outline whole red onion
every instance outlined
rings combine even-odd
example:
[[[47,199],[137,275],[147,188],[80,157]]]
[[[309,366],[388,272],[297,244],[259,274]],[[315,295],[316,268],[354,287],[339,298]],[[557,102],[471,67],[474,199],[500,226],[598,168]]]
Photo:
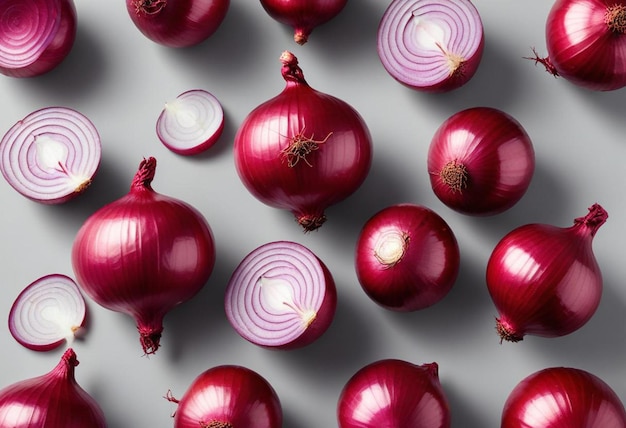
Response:
[[[606,91],[619,89],[626,85],[626,0],[556,0],[553,5],[546,21],[546,41],[548,53],[547,58],[540,58],[535,52],[535,61],[543,63],[550,73],[564,78],[578,85],[594,90]]]
[[[347,0],[308,0],[304,1],[282,0],[260,0],[263,7],[270,16],[276,20],[286,25],[293,27],[294,31],[294,41],[301,45],[305,44],[314,28],[329,21],[341,12],[347,3]]]
[[[413,311],[431,306],[445,297],[454,285],[458,274],[460,263],[460,253],[455,235],[446,222],[437,213],[425,207],[412,204],[397,204],[383,209],[370,218],[362,228],[356,246],[355,266],[358,279],[363,289],[372,300],[388,309],[400,311]]]
[[[377,428],[386,427],[421,428],[449,428],[451,423],[450,407],[447,398],[439,380],[437,363],[418,365],[395,359],[387,359],[374,362],[362,368],[351,377],[342,390],[338,402],[338,416],[339,428]]]
[[[305,80],[297,59],[292,53],[286,51],[281,55],[282,75],[287,85],[280,94],[256,107],[244,120],[237,132],[234,143],[234,155],[237,172],[245,187],[258,199],[267,205],[291,211],[305,231],[312,231],[321,226],[326,219],[324,211],[327,207],[345,199],[360,187],[370,169],[372,157],[372,145],[370,133],[364,121],[357,111],[344,101],[311,88]]]
[[[274,389],[264,377],[249,368],[235,365],[221,365],[207,370],[198,376],[193,382],[180,400],[176,399],[169,392],[166,398],[179,404],[174,416],[174,428],[281,428],[283,419],[282,407],[279,398]]]
[[[494,249],[488,261],[486,279],[489,292],[499,313],[496,324],[497,330],[502,340],[518,342],[527,334],[548,337],[564,336],[582,327],[594,314],[599,304],[602,292],[602,276],[592,248],[592,241],[597,231],[607,220],[608,214],[599,204],[593,204],[586,216],[574,219],[574,226],[565,228],[544,224],[529,224],[516,228],[501,239]]]
[[[143,351],[149,354],[157,351],[163,327],[162,322],[166,313],[181,303],[190,299],[204,286],[213,270],[215,259],[215,248],[212,232],[205,218],[195,208],[180,200],[157,193],[151,187],[156,167],[156,159],[152,157],[142,161],[132,183],[128,194],[101,208],[89,217],[77,233],[72,250],[72,262],[77,281],[86,294],[103,307],[135,317]]]
[[[0,427],[5,428],[106,428],[106,422],[104,414],[98,403],[75,381],[75,368],[79,363],[73,348],[67,348],[56,367],[47,374],[17,382],[0,390]]]
[[[607,383],[595,375],[581,369],[566,367],[551,367],[533,373],[517,384],[508,397],[503,408],[501,428],[626,428],[626,409],[615,392]]]
[[[74,44],[77,31],[77,15],[73,0],[3,0],[0,4],[0,73],[13,77],[32,77],[41,75],[50,71],[58,66],[69,54]]]

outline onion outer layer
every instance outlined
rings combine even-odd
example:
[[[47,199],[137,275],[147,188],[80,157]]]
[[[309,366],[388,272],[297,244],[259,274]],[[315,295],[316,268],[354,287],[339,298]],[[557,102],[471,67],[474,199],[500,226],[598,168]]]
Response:
[[[288,241],[275,241],[257,247],[244,258],[234,271],[228,283],[225,295],[225,309],[227,318],[233,327],[243,338],[259,346],[281,349],[292,349],[306,346],[319,338],[329,327],[335,314],[337,294],[333,278],[326,266],[315,254],[301,244]]]
[[[592,241],[597,231],[607,220],[608,214],[598,203],[590,207],[587,216],[575,218],[573,226],[564,228],[543,224],[530,224],[519,227],[510,232],[499,241],[488,260],[486,278],[488,289],[499,314],[496,320],[496,328],[502,340],[514,342],[520,341],[527,334],[545,337],[557,337],[567,335],[581,328],[593,316],[600,302],[602,291],[602,275],[592,248]]]
[[[516,385],[507,398],[502,413],[501,428],[575,428],[626,428],[626,411],[622,402],[608,384],[597,376],[584,370],[570,367],[550,367],[538,371],[526,377]]]
[[[406,86],[416,90],[431,92],[443,92],[455,89],[465,84],[472,78],[479,66],[484,46],[484,34],[482,21],[478,11],[470,0],[392,0],[379,23],[377,38],[377,51],[383,66],[392,77]]]

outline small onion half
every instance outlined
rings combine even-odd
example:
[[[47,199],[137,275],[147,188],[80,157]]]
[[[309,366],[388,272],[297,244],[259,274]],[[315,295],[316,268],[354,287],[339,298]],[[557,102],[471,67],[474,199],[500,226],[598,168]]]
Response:
[[[225,307],[227,318],[235,330],[245,339],[259,346],[280,349],[291,349],[306,346],[320,337],[329,327],[335,314],[337,294],[334,281],[329,271],[322,261],[309,249],[298,243],[286,241],[276,241],[262,245],[251,252],[243,259],[233,273],[227,286],[225,297]]]
[[[27,348],[37,351],[46,351],[56,348],[66,341],[70,343],[78,334],[82,332],[87,310],[84,298],[74,280],[65,275],[59,274],[51,274],[40,278],[30,284],[21,291],[11,308],[9,315],[9,329],[11,334],[19,343]]]
[[[173,152],[182,155],[193,155],[201,153],[213,146],[218,140],[224,130],[224,112],[218,99],[207,91],[200,89],[194,89],[182,93],[173,100],[166,103],[164,108],[157,119],[156,130],[159,140],[169,149]]]
[[[379,24],[377,39],[378,54],[384,67],[390,75],[403,84],[415,90],[438,92],[453,90],[465,84],[473,77],[481,61],[484,45],[484,32],[481,18],[478,11],[470,0],[393,0],[386,10]]]
[[[80,112],[66,107],[53,106],[40,109],[31,113],[13,125],[0,141],[0,171],[9,184],[22,195],[32,200],[47,204],[58,204],[68,201],[84,191],[90,184],[100,164],[101,156],[101,141],[97,130],[92,122]]]

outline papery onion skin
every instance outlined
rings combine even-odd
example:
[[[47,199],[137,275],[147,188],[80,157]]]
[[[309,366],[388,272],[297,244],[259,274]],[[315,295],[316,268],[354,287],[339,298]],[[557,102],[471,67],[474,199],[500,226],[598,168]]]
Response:
[[[372,161],[372,142],[370,133],[361,115],[352,107],[344,101],[311,88],[305,80],[297,59],[292,53],[286,51],[281,55],[282,73],[287,85],[280,94],[256,107],[243,121],[236,134],[234,144],[234,155],[236,170],[245,187],[260,201],[270,206],[291,211],[306,233],[317,229],[327,220],[324,212],[326,208],[345,199],[356,191],[367,177]]]
[[[99,404],[75,380],[75,368],[78,364],[76,354],[72,348],[68,348],[55,368],[46,374],[14,383],[0,390],[0,427],[7,428],[105,428],[106,424],[105,416]]]
[[[186,202],[155,192],[151,186],[156,166],[156,159],[151,157],[141,162],[128,194],[101,208],[90,216],[81,227],[76,235],[72,249],[72,263],[77,281],[85,293],[103,307],[132,316],[136,321],[142,347],[146,354],[154,354],[159,347],[165,314],[178,305],[192,298],[208,281],[215,263],[215,246],[211,228],[200,212]]]
[[[102,154],[101,139],[97,129],[91,120],[81,113],[71,108],[60,106],[49,106],[32,112],[14,124],[5,134],[0,141],[0,170],[5,179],[14,189],[25,197],[42,204],[62,204],[83,193],[90,185],[99,168]]]
[[[355,255],[355,263],[358,280],[366,294],[375,302],[387,309],[404,312],[419,310],[433,305],[443,299],[453,287],[458,275],[460,263],[460,251],[455,235],[445,220],[432,210],[423,206],[407,203],[389,206],[376,213],[364,224],[357,241]]]
[[[294,40],[297,44],[304,45],[308,40],[311,33],[316,27],[329,21],[339,14],[347,4],[347,0],[311,0],[303,1],[281,0],[260,0],[262,6],[268,14],[277,21],[294,28]]]
[[[556,76],[560,76],[579,86],[598,91],[609,91],[621,88],[626,85],[626,6],[626,0],[556,0],[553,5],[546,21],[546,42],[548,53],[547,58],[540,58],[535,52],[535,61],[543,63],[547,71]]]
[[[388,6],[380,21],[377,36],[377,51],[382,64],[388,73],[399,82],[412,89],[425,92],[448,92],[465,85],[475,74],[481,61],[484,48],[484,30],[479,12],[470,0],[394,0]]]
[[[177,402],[178,406],[174,416],[174,428],[235,428],[239,427],[252,428],[282,428],[283,414],[280,400],[276,392],[269,382],[258,373],[246,367],[234,365],[223,365],[211,368],[200,374],[193,382],[180,400],[174,399],[170,394],[167,398],[171,401]]]
[[[24,288],[17,297],[9,313],[9,330],[18,343],[29,349],[37,351],[47,351],[57,348],[63,343],[83,334],[87,313],[86,303],[76,283],[68,276],[61,274],[49,274],[34,281]],[[61,327],[67,327],[66,331],[60,332]],[[59,318],[65,323],[58,325]]]
[[[511,208],[525,195],[532,180],[535,168],[535,156],[533,144],[528,134],[519,122],[507,113],[491,107],[473,107],[455,113],[443,122],[434,134],[428,151],[427,166],[432,188],[436,196],[448,207],[466,215],[487,216],[501,213]]]
[[[339,428],[369,428],[392,427],[415,428],[449,428],[451,424],[450,405],[439,380],[437,363],[417,365],[406,361],[394,359],[383,359],[370,364],[357,371],[349,380],[340,393],[337,410]]]
[[[584,370],[570,367],[550,367],[531,374],[518,383],[509,395],[504,405],[500,428],[626,428],[626,411],[618,396],[605,381],[593,374]]]
[[[312,343],[321,337],[330,326],[335,314],[337,302],[337,293],[334,280],[326,265],[310,250],[299,243],[288,241],[275,241],[261,245],[249,253],[235,269],[227,285],[225,296],[225,309],[227,318],[232,326],[243,338],[256,345],[268,348],[286,350],[301,348]]]
[[[196,45],[204,41],[214,34],[221,25],[227,14],[230,4],[230,0],[126,0],[127,11],[133,23],[144,36],[156,43],[173,48],[182,48]]]
[[[502,340],[514,342],[520,341],[527,334],[550,338],[567,335],[581,328],[593,316],[600,302],[603,287],[601,271],[592,248],[592,241],[597,231],[607,220],[609,214],[598,204],[593,204],[586,216],[575,219],[573,226],[565,228],[544,224],[528,224],[517,228],[510,232],[499,241],[488,260],[486,278],[488,289],[499,314],[496,320],[496,328]]]
[[[39,0],[35,1],[13,0],[4,0],[0,6],[0,73],[12,77],[22,78],[40,76],[52,70],[65,60],[71,51],[76,38],[77,28],[77,14],[73,0]]]

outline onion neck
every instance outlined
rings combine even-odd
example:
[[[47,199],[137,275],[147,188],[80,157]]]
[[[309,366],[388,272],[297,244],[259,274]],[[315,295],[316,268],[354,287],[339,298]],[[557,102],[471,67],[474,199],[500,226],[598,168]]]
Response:
[[[79,363],[75,352],[72,348],[68,348],[62,356],[60,361],[50,374],[53,376],[62,379],[73,381],[74,379],[75,368]]]
[[[378,239],[374,247],[374,257],[386,268],[391,268],[401,261],[405,254],[410,240],[409,235],[403,232],[394,230],[388,233],[386,233]]]
[[[280,56],[280,60],[283,65],[281,69],[281,73],[284,79],[288,82],[293,82],[308,85],[304,77],[302,70],[298,64],[298,60],[294,54],[288,51],[284,51]]]
[[[620,4],[616,4],[608,7],[605,16],[605,22],[608,27],[613,33],[621,35],[626,33],[626,6]]]
[[[462,192],[467,186],[468,178],[468,173],[467,168],[456,160],[452,160],[445,165],[440,171],[438,175],[442,182],[450,188],[454,192]]]
[[[156,168],[156,160],[154,157],[150,157],[147,159],[143,159],[140,164],[138,170],[135,175],[131,184],[131,191],[152,190],[151,183],[154,179]]]
[[[596,233],[601,226],[605,223],[608,218],[608,213],[600,205],[596,203],[591,206],[587,215],[583,217],[576,218],[574,221],[574,227],[583,228],[591,232],[591,236],[595,236]]]
[[[158,13],[166,7],[167,0],[133,0],[133,5],[137,14],[154,15]]]

